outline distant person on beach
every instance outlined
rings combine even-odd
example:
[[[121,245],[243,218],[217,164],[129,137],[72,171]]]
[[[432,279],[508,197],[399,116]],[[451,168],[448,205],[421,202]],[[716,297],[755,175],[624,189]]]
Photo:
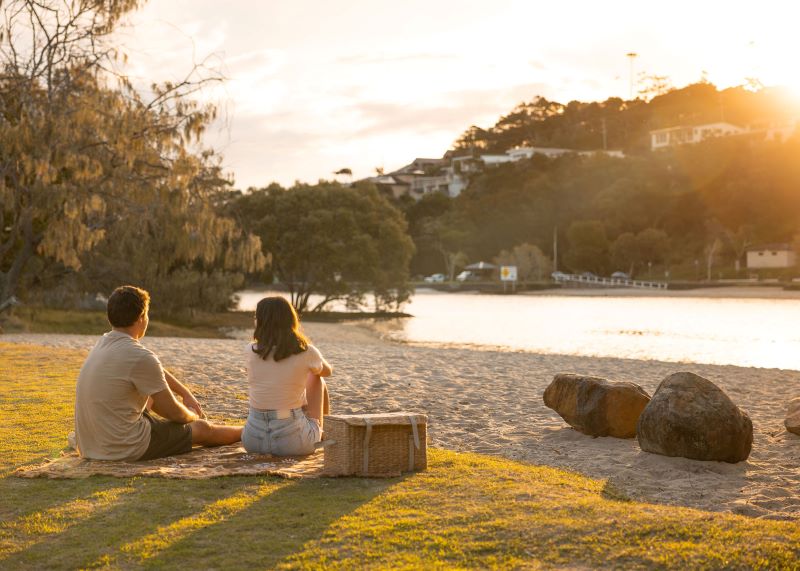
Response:
[[[75,426],[77,449],[82,457],[98,460],[146,460],[190,452],[193,445],[214,446],[234,443],[240,440],[243,427],[215,425],[206,421],[201,406],[189,390],[161,366],[158,357],[139,342],[148,328],[149,293],[133,286],[123,286],[116,289],[108,299],[107,314],[112,330],[102,336],[89,354],[80,371],[77,383],[75,410]],[[164,418],[154,418],[147,409],[151,410]]]
[[[292,305],[282,297],[268,297],[259,301],[256,307],[254,341],[246,347],[245,358],[249,387],[249,413],[242,437],[242,442],[246,450],[251,453],[281,455],[303,455],[312,453],[322,436],[323,415],[328,413],[330,408],[327,386],[322,378],[332,375],[332,368],[300,330],[299,319]]]

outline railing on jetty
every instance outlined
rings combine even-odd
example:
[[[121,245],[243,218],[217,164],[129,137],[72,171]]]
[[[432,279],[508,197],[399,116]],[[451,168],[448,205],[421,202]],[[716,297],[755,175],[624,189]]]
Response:
[[[553,276],[553,278],[556,282],[564,284],[574,284],[601,287],[618,287],[648,289],[667,289],[667,282],[662,282],[635,280],[629,279],[578,275],[572,274],[562,274]]]

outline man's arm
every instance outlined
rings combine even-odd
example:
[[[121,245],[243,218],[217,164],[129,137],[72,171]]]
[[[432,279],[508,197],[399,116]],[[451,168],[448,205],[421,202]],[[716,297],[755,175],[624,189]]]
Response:
[[[199,403],[188,388],[181,383],[168,371],[164,369],[165,378],[170,389],[176,394],[180,396],[185,406],[196,413],[199,418],[207,418]]]
[[[198,415],[191,411],[177,400],[170,389],[165,389],[149,396],[152,401],[152,410],[164,418],[168,420],[184,424],[198,420]]]

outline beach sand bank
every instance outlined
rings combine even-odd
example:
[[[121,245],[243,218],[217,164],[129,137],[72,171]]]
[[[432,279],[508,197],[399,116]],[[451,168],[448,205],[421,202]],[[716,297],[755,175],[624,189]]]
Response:
[[[660,297],[683,298],[738,299],[786,299],[795,300],[800,299],[800,290],[785,290],[782,285],[762,285],[744,286],[740,285],[725,287],[714,287],[679,290],[641,288],[607,288],[573,287],[543,290],[519,292],[518,295],[535,296],[613,297]]]
[[[637,500],[779,519],[800,519],[800,437],[787,432],[783,425],[787,402],[800,394],[800,371],[689,364],[407,345],[385,341],[369,329],[353,324],[308,323],[305,329],[336,370],[329,382],[334,412],[349,413],[407,410],[429,414],[429,433],[432,446],[503,456],[512,459],[570,469],[595,478],[607,479],[611,491]],[[542,393],[557,372],[573,372],[638,383],[651,394],[665,376],[685,369],[711,379],[751,416],[754,426],[753,451],[748,461],[734,465],[660,456],[641,452],[635,439],[593,438],[572,430],[556,413],[543,405]],[[144,338],[144,344],[159,354],[164,364],[192,387],[212,418],[245,419],[247,412],[247,389],[243,366],[244,340],[157,338]],[[88,350],[97,339],[89,336],[17,334],[0,336],[0,341],[63,346]]]

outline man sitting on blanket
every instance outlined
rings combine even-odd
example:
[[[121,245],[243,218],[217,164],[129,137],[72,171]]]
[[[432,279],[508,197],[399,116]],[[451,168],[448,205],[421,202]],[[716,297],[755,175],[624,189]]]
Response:
[[[101,338],[90,352],[80,371],[77,383],[75,411],[75,430],[78,451],[82,457],[99,460],[145,460],[189,452],[193,445],[214,446],[234,443],[240,440],[243,427],[215,425],[203,420],[203,411],[191,392],[172,375],[163,369],[158,357],[138,342],[145,334],[149,321],[148,311],[150,298],[148,292],[132,286],[123,286],[116,289],[108,299],[107,313],[112,329]],[[150,416],[148,408],[164,418]],[[176,399],[175,394],[180,396],[183,403]]]

